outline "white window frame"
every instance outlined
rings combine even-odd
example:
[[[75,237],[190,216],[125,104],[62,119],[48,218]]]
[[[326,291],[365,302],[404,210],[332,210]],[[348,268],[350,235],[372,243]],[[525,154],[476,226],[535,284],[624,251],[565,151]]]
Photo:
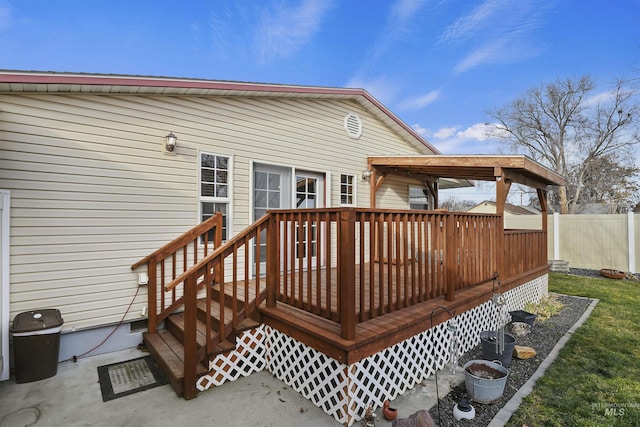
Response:
[[[356,186],[357,180],[355,174],[345,173],[341,173],[340,176],[339,186],[340,188],[339,194],[340,200],[340,206],[356,206],[356,200],[357,190]],[[344,176],[351,177],[352,181],[351,186],[351,197],[352,203],[343,203],[342,198],[343,194],[342,189],[342,179]]]
[[[233,206],[232,202],[233,198],[233,172],[234,156],[225,154],[202,151],[198,151],[198,221],[202,222],[203,215],[202,208],[202,203],[218,203],[227,205],[226,222],[226,239],[223,239],[224,242],[232,237],[233,211]],[[207,196],[202,196],[202,159],[203,155],[209,155],[227,158],[227,197]]]

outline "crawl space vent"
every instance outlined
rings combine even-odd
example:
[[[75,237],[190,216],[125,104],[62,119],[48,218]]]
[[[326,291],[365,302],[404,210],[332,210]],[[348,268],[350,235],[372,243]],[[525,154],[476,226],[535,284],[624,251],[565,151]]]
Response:
[[[350,113],[345,116],[344,122],[344,126],[347,133],[349,137],[353,139],[357,139],[361,137],[362,131],[362,123],[360,117],[354,113]]]

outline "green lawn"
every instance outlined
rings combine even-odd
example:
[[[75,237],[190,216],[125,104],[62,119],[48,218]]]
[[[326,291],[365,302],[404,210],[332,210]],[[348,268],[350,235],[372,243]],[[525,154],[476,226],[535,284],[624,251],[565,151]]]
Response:
[[[520,427],[559,426],[640,426],[640,282],[582,277],[552,273],[549,277],[549,291],[558,293],[599,299],[600,301],[587,321],[578,329],[540,380],[507,425]]]

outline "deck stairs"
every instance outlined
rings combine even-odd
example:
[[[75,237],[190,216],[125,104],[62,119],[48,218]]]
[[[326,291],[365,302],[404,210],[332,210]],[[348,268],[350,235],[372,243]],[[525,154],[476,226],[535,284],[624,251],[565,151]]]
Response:
[[[241,296],[235,296],[237,302],[233,302],[234,297],[230,284],[225,284],[224,306],[225,314],[225,325],[220,325],[220,284],[213,284],[211,291],[212,298],[216,303],[211,305],[207,314],[206,298],[198,299],[197,310],[197,329],[196,333],[198,353],[200,361],[197,367],[197,377],[207,374],[209,370],[209,361],[219,354],[224,354],[235,350],[236,346],[235,339],[244,331],[257,327],[259,323],[258,301],[264,301],[265,291],[256,298],[255,294],[250,296],[251,300],[248,305],[250,309],[248,313],[243,310],[244,302]],[[183,396],[184,362],[184,339],[185,335],[184,316],[181,311],[177,311],[165,319],[164,326],[155,333],[146,332],[143,336],[146,347],[166,376],[173,388],[179,396]],[[211,338],[213,351],[206,355],[206,328],[207,316],[209,316],[213,331]],[[241,308],[235,317],[239,323],[235,328],[232,324],[232,309],[234,305]]]

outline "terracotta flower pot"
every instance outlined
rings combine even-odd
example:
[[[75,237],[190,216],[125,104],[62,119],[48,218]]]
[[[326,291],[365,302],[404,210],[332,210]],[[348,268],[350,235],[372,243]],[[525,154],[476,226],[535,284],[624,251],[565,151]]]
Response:
[[[601,269],[602,270],[599,270],[600,275],[601,275],[607,278],[616,279],[622,279],[626,277],[626,273],[622,271],[611,269]]]
[[[383,407],[382,412],[385,419],[390,421],[395,419],[397,416],[397,409],[389,406],[390,404],[388,400],[385,400],[384,404],[383,402]]]

